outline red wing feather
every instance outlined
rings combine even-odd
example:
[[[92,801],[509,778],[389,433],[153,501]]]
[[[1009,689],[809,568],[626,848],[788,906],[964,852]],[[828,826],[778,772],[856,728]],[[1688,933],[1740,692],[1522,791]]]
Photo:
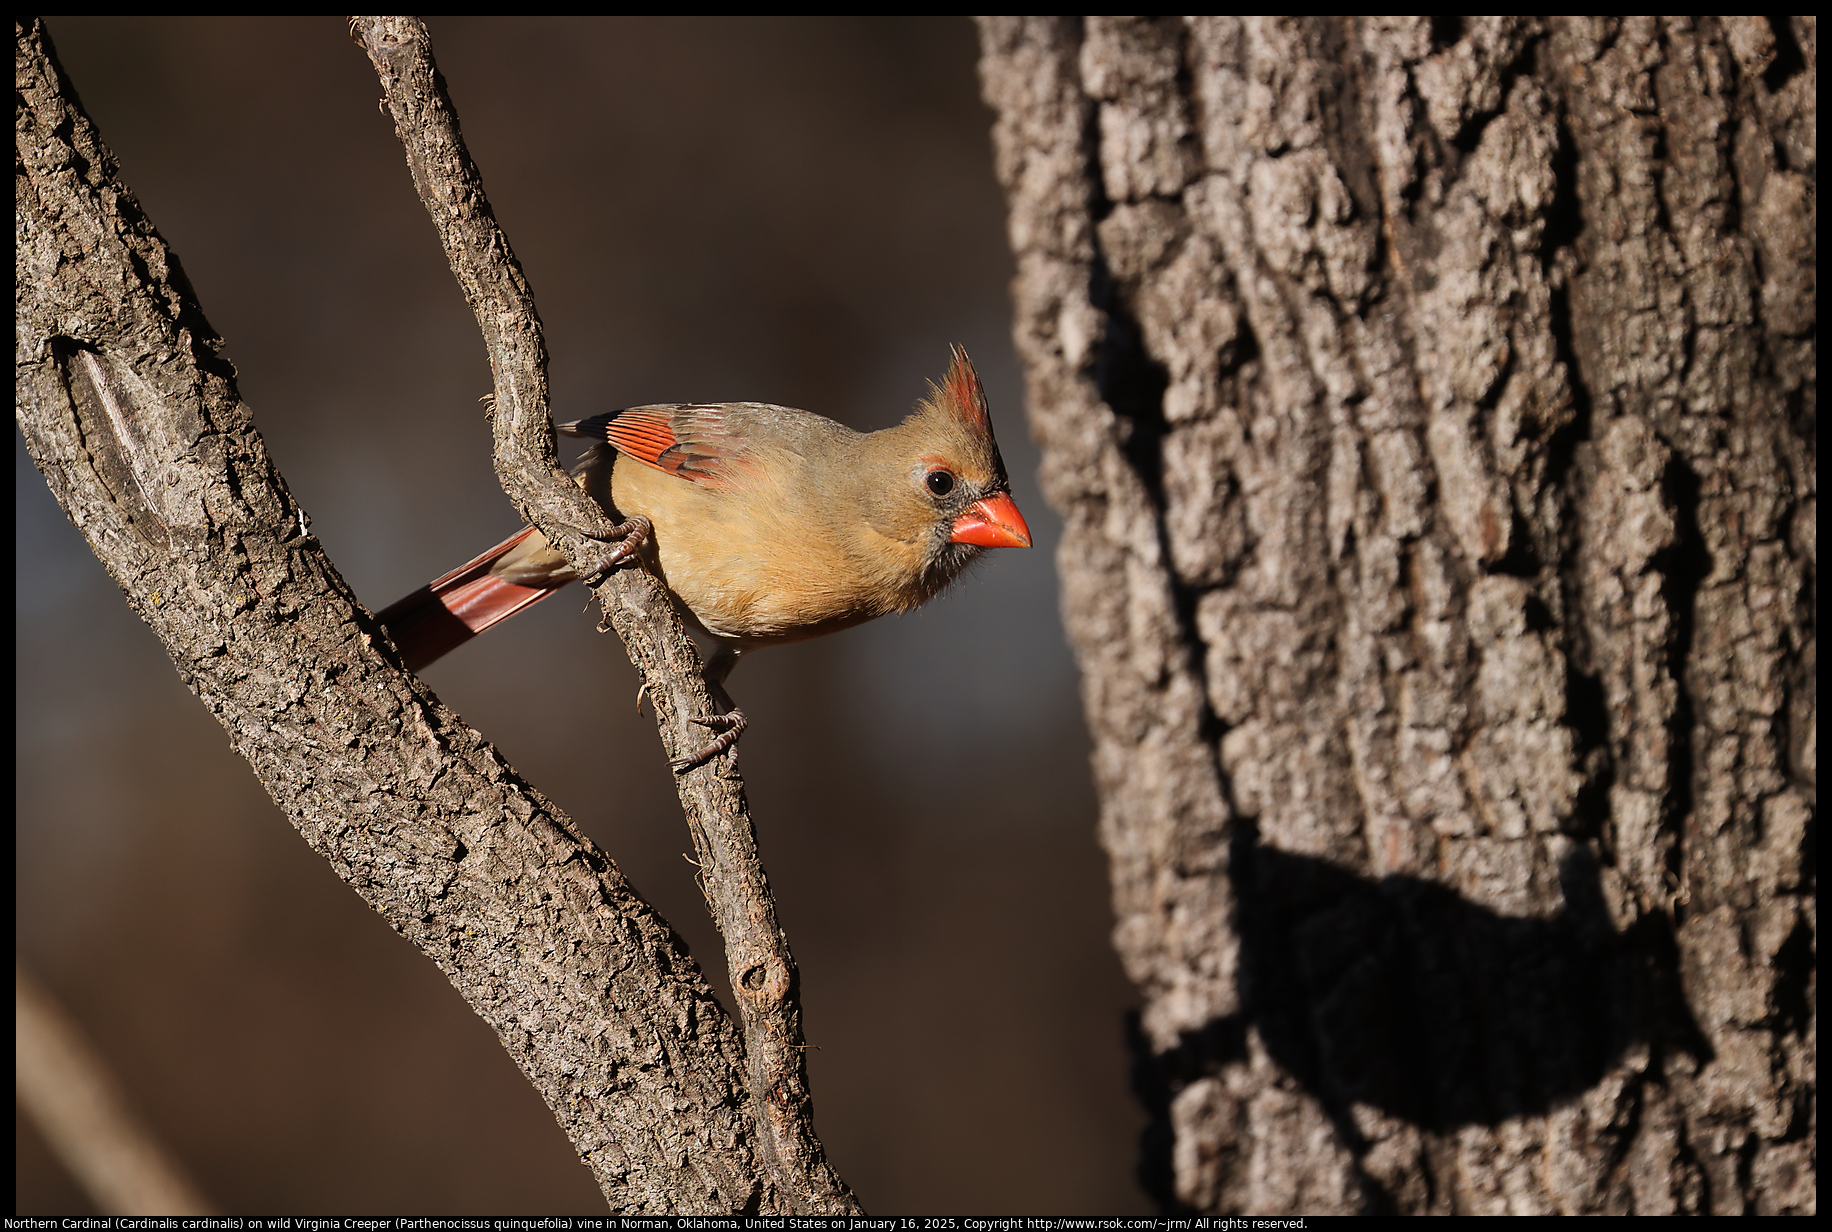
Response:
[[[626,411],[609,420],[605,426],[604,437],[620,451],[640,461],[663,470],[676,469],[663,461],[664,457],[679,447],[668,408],[648,407]]]
[[[702,404],[669,404],[634,408],[564,426],[562,432],[606,440],[621,453],[654,468],[716,491],[730,491],[738,487],[738,471],[744,467],[740,446],[730,438],[722,406]]]

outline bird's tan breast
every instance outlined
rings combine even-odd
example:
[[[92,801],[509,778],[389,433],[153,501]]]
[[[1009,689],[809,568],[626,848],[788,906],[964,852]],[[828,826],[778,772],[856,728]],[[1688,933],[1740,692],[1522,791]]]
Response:
[[[760,641],[800,640],[920,603],[907,593],[906,577],[920,572],[920,548],[891,541],[868,546],[861,542],[864,528],[850,525],[843,510],[846,503],[810,491],[798,458],[773,459],[764,478],[737,493],[714,491],[620,457],[613,473],[613,500],[620,513],[648,516],[655,530],[645,557],[678,599],[708,631],[723,637]]]

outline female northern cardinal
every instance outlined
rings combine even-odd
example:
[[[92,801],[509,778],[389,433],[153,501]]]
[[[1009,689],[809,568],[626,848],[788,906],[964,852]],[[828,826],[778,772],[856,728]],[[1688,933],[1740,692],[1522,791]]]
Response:
[[[611,562],[638,553],[669,589],[689,626],[715,643],[705,675],[729,713],[699,720],[722,733],[707,748],[675,764],[682,769],[729,749],[746,723],[723,694],[722,682],[740,655],[762,646],[809,638],[919,606],[947,586],[985,547],[1029,547],[1029,529],[1013,501],[977,373],[958,347],[945,379],[900,425],[864,435],[807,411],[758,403],[668,404],[633,408],[559,426],[560,433],[596,440],[574,473],[579,483],[626,526]],[[412,671],[424,667],[477,633],[543,599],[578,576],[538,530],[531,526],[379,614]]]

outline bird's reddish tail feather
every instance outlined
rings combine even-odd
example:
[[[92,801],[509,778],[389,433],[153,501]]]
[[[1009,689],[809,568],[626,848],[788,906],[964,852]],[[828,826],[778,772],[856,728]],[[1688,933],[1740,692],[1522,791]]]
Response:
[[[377,615],[399,648],[409,670],[417,672],[491,626],[550,596],[567,583],[532,588],[490,574],[490,566],[536,531],[530,526],[470,561],[404,597]]]

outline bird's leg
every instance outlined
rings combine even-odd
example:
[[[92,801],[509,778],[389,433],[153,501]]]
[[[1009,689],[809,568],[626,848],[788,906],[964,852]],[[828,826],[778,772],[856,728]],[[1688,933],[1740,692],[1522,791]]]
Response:
[[[744,649],[721,641],[706,665],[704,677],[715,704],[723,713],[694,717],[693,721],[718,733],[706,746],[687,756],[673,760],[671,766],[676,773],[683,773],[730,750],[735,764],[736,757],[735,746],[748,725],[747,717],[733,702],[723,683]]]
[[[641,515],[633,515],[603,535],[581,530],[584,535],[608,546],[602,556],[590,562],[583,579],[588,587],[595,587],[617,567],[637,554],[652,532],[651,520]]]

